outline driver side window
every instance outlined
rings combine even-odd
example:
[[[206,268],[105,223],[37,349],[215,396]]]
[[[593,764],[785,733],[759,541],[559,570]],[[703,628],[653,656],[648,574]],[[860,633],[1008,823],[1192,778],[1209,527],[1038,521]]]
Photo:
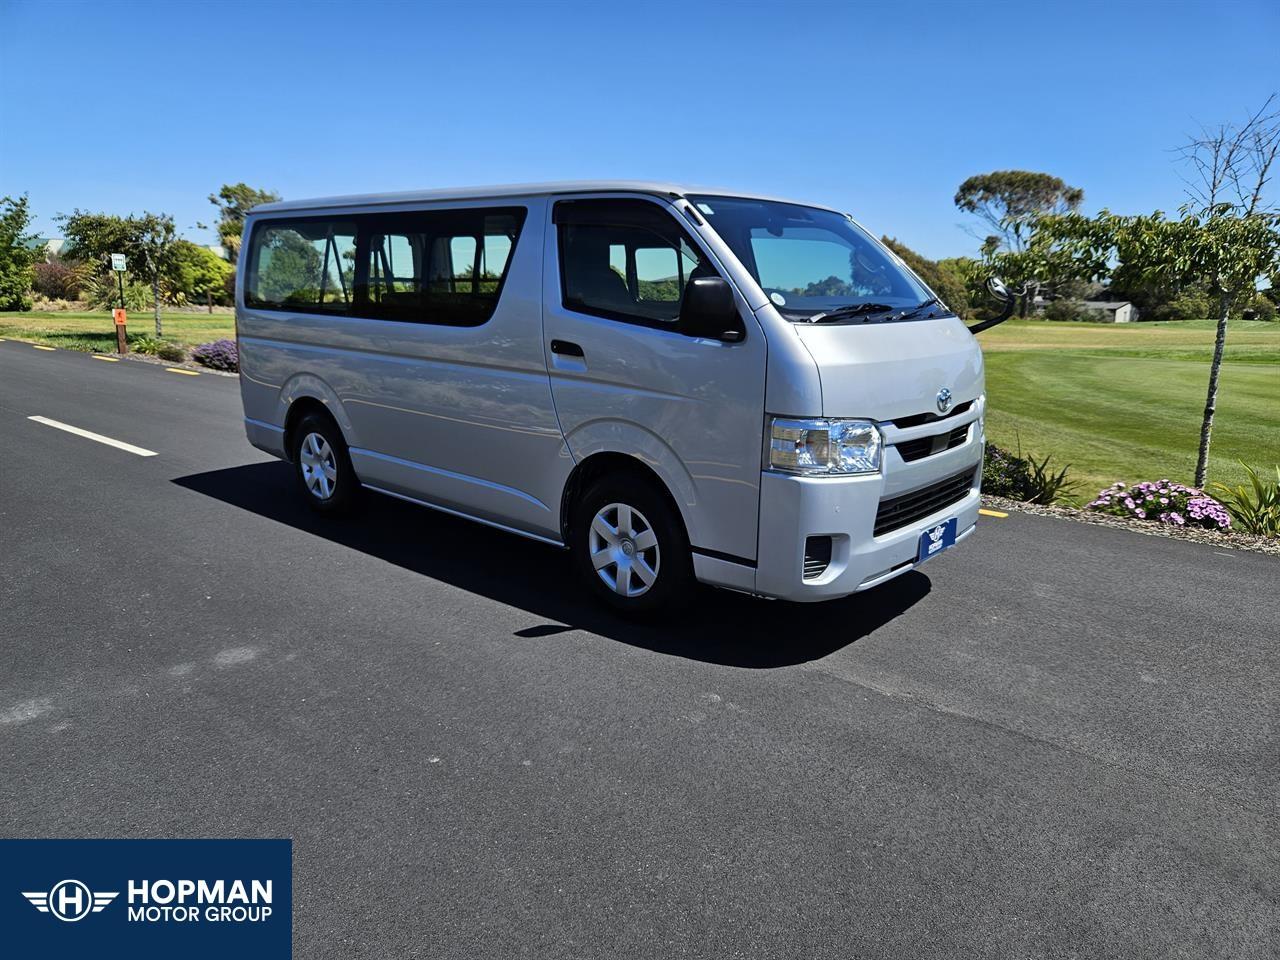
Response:
[[[643,200],[559,201],[553,214],[558,227],[563,304],[570,309],[617,320],[678,330],[681,306],[688,283],[695,276],[715,275],[713,269],[677,222],[657,205]]]

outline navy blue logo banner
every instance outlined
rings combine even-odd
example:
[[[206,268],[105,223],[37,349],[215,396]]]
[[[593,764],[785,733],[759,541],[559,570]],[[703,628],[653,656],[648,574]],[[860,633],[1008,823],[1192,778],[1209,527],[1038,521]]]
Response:
[[[238,960],[279,960],[292,956],[292,840],[0,840],[0,923],[5,955],[17,958],[127,958],[143,960],[181,956],[185,960],[234,957]]]

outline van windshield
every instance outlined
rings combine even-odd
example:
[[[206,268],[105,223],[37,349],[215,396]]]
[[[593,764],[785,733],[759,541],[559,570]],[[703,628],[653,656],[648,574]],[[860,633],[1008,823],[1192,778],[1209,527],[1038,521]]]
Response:
[[[931,303],[932,294],[849,218],[833,211],[778,202],[715,196],[690,196],[691,201],[750,272],[785,318],[796,321],[863,323],[899,319],[923,319],[945,313],[945,307]]]

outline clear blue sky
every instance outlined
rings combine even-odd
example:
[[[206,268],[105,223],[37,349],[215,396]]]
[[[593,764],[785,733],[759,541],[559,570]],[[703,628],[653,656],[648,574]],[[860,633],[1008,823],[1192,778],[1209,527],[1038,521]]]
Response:
[[[606,177],[662,179],[756,190],[834,204],[934,258],[976,249],[951,198],[967,175],[1006,167],[1049,171],[1086,190],[1086,208],[1131,212],[1176,208],[1183,196],[1171,149],[1198,123],[1237,119],[1280,86],[1280,3],[1253,2],[815,3],[449,3],[95,2],[0,0],[0,193],[29,193],[39,231],[54,234],[53,214],[79,208],[115,212],[166,211],[192,239],[212,240],[193,225],[215,217],[206,197],[224,182],[246,181],[290,197],[499,182]]]

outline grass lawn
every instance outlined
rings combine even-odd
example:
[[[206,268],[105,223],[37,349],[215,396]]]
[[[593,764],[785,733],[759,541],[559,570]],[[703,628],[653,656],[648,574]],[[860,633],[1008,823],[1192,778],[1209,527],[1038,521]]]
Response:
[[[112,318],[108,312],[0,312],[0,337],[29,340],[63,348],[111,353],[115,349],[116,339]],[[234,316],[229,313],[184,312],[161,312],[164,338],[189,347],[223,338],[234,339]],[[154,336],[154,320],[152,312],[129,312],[127,330],[130,335],[141,334]]]
[[[1191,484],[1214,339],[1213,321],[1109,325],[1013,320],[979,335],[986,358],[988,401],[987,431],[990,440],[1006,448],[1042,456],[1052,454],[1054,463],[1071,465],[1070,476],[1082,481],[1076,495],[1089,495],[1117,480],[1136,481],[1166,478]],[[1280,462],[1280,323],[1233,321],[1229,328],[1212,439],[1209,479],[1235,484],[1246,480],[1238,459],[1268,470]]]

